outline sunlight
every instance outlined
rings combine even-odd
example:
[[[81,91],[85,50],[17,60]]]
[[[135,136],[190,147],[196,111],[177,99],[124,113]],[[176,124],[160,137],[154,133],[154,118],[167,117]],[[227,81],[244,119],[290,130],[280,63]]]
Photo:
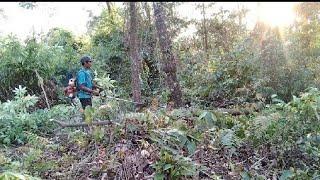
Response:
[[[294,22],[295,14],[293,9],[293,5],[294,7],[295,3],[287,3],[271,2],[269,3],[260,3],[257,10],[258,10],[258,18],[262,21],[272,26],[276,26],[280,27],[281,26],[285,26],[289,25]]]

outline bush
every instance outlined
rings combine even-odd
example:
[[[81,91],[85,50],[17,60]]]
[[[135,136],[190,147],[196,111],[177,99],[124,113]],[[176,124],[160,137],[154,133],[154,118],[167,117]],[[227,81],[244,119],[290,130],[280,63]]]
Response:
[[[51,118],[68,117],[72,112],[70,108],[64,107],[56,106],[50,110],[47,109],[43,110],[37,110],[30,113],[30,108],[36,104],[38,97],[25,94],[27,93],[26,87],[19,87],[14,90],[15,95],[14,99],[1,104],[0,109],[0,143],[5,144],[23,144],[27,142],[27,132],[39,134],[47,134],[52,132],[55,126],[50,120]]]

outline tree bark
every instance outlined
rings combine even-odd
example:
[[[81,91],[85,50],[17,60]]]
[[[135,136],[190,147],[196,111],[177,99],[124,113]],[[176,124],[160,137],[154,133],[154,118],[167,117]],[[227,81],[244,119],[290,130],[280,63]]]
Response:
[[[106,2],[108,11],[108,13],[111,13],[111,2]]]
[[[161,2],[159,3],[153,2],[154,14],[156,23],[156,27],[159,40],[160,48],[161,48],[162,56],[161,67],[165,74],[165,80],[166,84],[169,89],[170,93],[170,101],[174,103],[173,107],[180,107],[182,104],[182,94],[179,83],[177,79],[176,73],[177,69],[176,67],[176,63],[172,50],[172,44],[165,22],[166,19],[163,8],[163,3]]]
[[[141,102],[141,91],[140,82],[141,62],[139,58],[138,47],[137,25],[137,17],[136,2],[130,2],[129,6],[130,16],[129,40],[129,51],[130,59],[132,60],[131,67],[131,71],[132,83],[131,81],[132,87],[132,93],[134,102],[139,103],[135,106],[139,106]]]

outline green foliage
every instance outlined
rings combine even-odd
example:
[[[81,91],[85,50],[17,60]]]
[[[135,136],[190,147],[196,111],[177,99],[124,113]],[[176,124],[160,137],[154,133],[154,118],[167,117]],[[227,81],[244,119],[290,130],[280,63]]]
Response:
[[[206,131],[205,130],[213,128],[216,124],[217,119],[213,113],[206,111],[204,111],[198,118],[196,124],[196,129],[202,132]]]
[[[90,106],[87,106],[84,111],[84,119],[87,124],[91,124],[93,122],[94,118],[94,108]]]
[[[14,90],[15,96],[13,100],[8,100],[7,102],[1,103],[0,112],[0,123],[1,121],[0,130],[0,142],[3,144],[23,144],[28,141],[27,136],[28,132],[38,134],[48,134],[52,133],[55,127],[53,123],[50,119],[59,118],[57,119],[63,118],[70,117],[74,110],[72,107],[67,107],[64,105],[59,105],[54,107],[50,110],[38,110],[31,112],[30,108],[34,106],[38,98],[36,96],[27,94],[26,88],[20,86]]]
[[[14,142],[17,143],[22,143],[25,139],[25,135],[24,130],[31,129],[36,129],[37,125],[35,121],[32,121],[31,114],[27,112],[27,108],[34,105],[36,103],[37,97],[35,96],[26,95],[26,88],[19,87],[14,90],[15,94],[15,100],[9,101],[2,104],[0,111],[1,128],[0,137],[0,142],[2,143],[9,144]]]
[[[178,179],[183,178],[192,177],[196,174],[199,167],[199,165],[198,165],[189,158],[183,156],[177,155],[179,156],[173,155],[169,152],[165,150],[161,150],[160,153],[160,158],[156,163],[152,165],[155,169],[156,173],[155,175],[155,179],[159,180],[168,179],[166,178],[173,179]]]
[[[0,68],[1,88],[0,99],[3,100],[9,99],[13,97],[11,90],[15,87],[19,85],[27,87],[29,92],[39,95],[42,90],[40,89],[35,72],[36,69],[45,82],[55,76],[57,80],[61,80],[65,74],[64,72],[74,68],[75,64],[70,62],[77,62],[76,54],[69,49],[69,46],[61,46],[39,42],[35,38],[27,39],[24,46],[16,38],[8,36],[10,37],[0,38],[0,52],[1,56],[0,58],[1,62]]]
[[[182,151],[186,152],[190,155],[194,153],[196,149],[197,142],[200,141],[193,135],[197,135],[196,134],[195,132],[191,130],[189,131],[186,126],[183,122],[177,122],[175,125],[176,127],[165,129],[161,129],[153,130],[151,134],[151,136],[152,140],[159,144],[159,146],[164,148],[165,150],[170,152],[173,154],[178,154]]]
[[[168,28],[169,34],[172,39],[176,39],[174,38],[177,37],[183,28],[187,28],[190,23],[185,19],[178,16],[177,9],[181,3],[182,2],[165,2],[167,3],[163,3],[164,10],[166,15],[166,20],[167,18],[168,23],[166,23]]]
[[[95,127],[93,131],[93,138],[98,142],[102,142],[105,136],[104,135],[104,129],[100,127]]]
[[[15,172],[6,171],[6,172],[1,173],[0,175],[0,179],[3,180],[26,180],[24,179],[31,180],[40,180],[40,178],[34,177],[24,174],[22,174]]]
[[[183,62],[181,76],[182,86],[186,95],[186,99],[194,101],[194,104],[200,104],[208,106],[217,106],[222,100],[231,100],[240,103],[254,101],[255,93],[260,93],[266,98],[267,102],[271,102],[270,95],[277,93],[281,99],[287,102],[291,101],[292,95],[297,95],[306,88],[312,86],[319,86],[319,79],[317,75],[319,72],[318,58],[319,46],[318,34],[319,34],[317,15],[320,6],[316,3],[299,3],[296,8],[298,17],[293,25],[287,30],[276,28],[272,28],[265,24],[258,22],[255,28],[251,31],[249,36],[245,27],[236,21],[246,15],[246,10],[240,10],[232,12],[222,9],[211,16],[209,12],[203,11],[208,6],[200,7],[202,14],[206,13],[206,20],[194,21],[198,30],[196,36],[186,38],[182,40],[178,41],[177,45],[180,58]],[[238,88],[245,88],[249,90],[245,95],[237,94]],[[206,47],[204,41],[207,36],[208,47]],[[205,48],[207,48],[208,56],[205,53]]]
[[[57,64],[59,65],[63,65],[67,66],[69,71],[70,70],[74,68],[71,68],[80,63],[79,62],[78,60],[80,56],[76,53],[79,52],[81,47],[79,43],[82,41],[78,42],[77,42],[73,34],[70,32],[66,30],[58,28],[54,28],[49,31],[44,40],[49,46],[56,47],[63,49],[60,61],[63,64]],[[63,68],[63,66],[62,66],[58,68]]]
[[[101,77],[99,77],[96,75],[94,80],[100,88],[102,88],[103,91],[102,91],[100,95],[102,96],[107,95],[113,95],[113,91],[115,87],[114,83],[117,81],[111,79],[109,76],[109,74],[107,75],[105,74]]]
[[[76,144],[80,147],[85,147],[87,146],[89,142],[89,138],[88,134],[78,130],[79,131],[75,131],[70,133],[71,141],[72,142]]]
[[[123,25],[123,12],[119,9],[113,8],[111,14],[106,10],[103,11],[100,16],[96,17],[94,21],[91,24],[91,39],[92,45],[90,50],[96,60],[93,67],[97,67],[98,74],[107,72],[110,74],[111,79],[115,80],[119,83],[117,87],[123,87],[125,92],[130,91],[128,86],[130,83],[130,66],[130,62],[125,51]],[[121,91],[121,89],[118,90]]]
[[[252,53],[250,40],[243,40],[238,45],[229,50],[231,51],[223,56],[229,60],[220,62],[218,59],[212,59],[208,62],[190,62],[186,59],[186,68],[182,76],[182,87],[185,87],[186,96],[191,96],[187,99],[194,99],[206,106],[215,105],[216,103],[225,99],[238,99],[239,103],[251,101],[255,96],[254,92],[259,86],[260,82],[257,78],[257,66],[254,61],[256,57]],[[247,89],[248,93],[246,95],[238,94],[237,90],[241,88]],[[193,73],[195,72],[203,72],[201,73]],[[207,63],[207,66],[202,65]]]
[[[229,152],[230,156],[231,156],[235,153],[236,153],[237,148],[240,147],[241,139],[237,137],[235,131],[231,129],[223,129],[219,131],[220,142],[224,148],[225,147]]]
[[[315,88],[308,88],[305,93],[301,93],[299,97],[294,97],[290,102],[286,103],[273,96],[275,104],[265,111],[270,115],[264,118],[255,119],[259,123],[253,123],[251,127],[250,126],[251,132],[250,139],[257,145],[268,143],[277,148],[280,153],[297,148],[301,151],[307,154],[307,156],[317,161],[319,160],[319,151],[320,147],[318,142],[320,126],[319,122],[320,94],[319,90]],[[312,173],[315,169],[310,167]]]
[[[127,55],[127,36],[125,32],[126,9],[112,7],[110,11],[105,9],[89,23],[88,36],[76,37],[70,32],[60,28],[53,28],[39,39],[32,37],[20,43],[16,37],[7,36],[0,39],[0,100],[0,143],[6,145],[26,145],[17,147],[21,154],[14,152],[8,157],[1,152],[0,157],[1,174],[0,179],[33,179],[27,175],[12,173],[8,169],[47,177],[46,173],[67,168],[61,167],[53,160],[46,158],[48,148],[56,147],[58,159],[63,153],[62,160],[79,159],[78,154],[64,152],[79,148],[80,157],[99,145],[106,145],[106,131],[111,132],[115,137],[112,141],[126,142],[129,150],[125,154],[125,163],[139,158],[133,158],[128,154],[141,147],[136,142],[144,142],[147,152],[154,152],[153,165],[156,179],[173,179],[194,178],[198,175],[200,166],[193,159],[217,163],[227,159],[231,165],[223,172],[232,170],[227,176],[237,174],[235,178],[252,179],[268,179],[272,178],[287,179],[319,179],[320,139],[320,93],[317,88],[320,84],[319,47],[319,3],[298,3],[296,8],[298,17],[294,24],[285,30],[258,23],[252,31],[245,28],[241,20],[245,17],[247,11],[243,8],[236,11],[221,10],[209,12],[207,7],[199,6],[206,19],[188,22],[178,16],[175,8],[181,3],[165,3],[164,6],[168,21],[169,36],[173,38],[178,36],[183,28],[192,23],[197,27],[196,35],[174,41],[173,47],[179,64],[178,75],[184,94],[184,98],[190,107],[171,110],[158,109],[158,102],[153,104],[152,110],[147,108],[138,113],[124,113],[133,107],[128,101],[106,97],[131,97],[130,61]],[[95,60],[93,67],[96,71],[95,81],[104,90],[99,97],[94,97],[93,108],[87,108],[84,113],[85,122],[89,124],[98,119],[104,120],[112,119],[115,126],[90,128],[92,135],[78,130],[70,132],[68,146],[54,144],[43,136],[53,137],[53,131],[56,127],[52,121],[69,119],[79,112],[77,107],[60,104],[48,109],[39,110],[34,107],[42,91],[39,86],[35,70],[39,73],[44,83],[53,77],[62,81],[67,72],[75,73],[80,65],[78,61],[81,54],[91,54]],[[161,103],[167,102],[169,91],[160,91],[163,81],[161,72],[156,71],[160,60],[159,45],[153,36],[156,34],[150,11],[150,3],[140,3],[144,9],[139,9],[138,35],[141,41],[140,51],[144,69],[140,76],[144,95],[148,96],[156,95]],[[263,103],[268,107],[260,112],[253,112],[248,115],[233,116],[219,112],[219,108],[238,108],[249,103]],[[108,155],[102,158],[103,169],[107,162],[114,162],[112,148]],[[20,7],[33,9],[37,4],[21,2]],[[234,163],[243,169],[243,173],[234,172]],[[263,162],[267,160],[267,166],[254,166]],[[268,150],[271,155],[258,156]],[[68,178],[72,176],[71,172],[75,168],[69,168]],[[195,110],[191,108],[201,106],[205,108]],[[243,148],[254,151],[244,153]],[[92,153],[86,161],[94,158]],[[261,152],[260,148],[271,147]],[[93,138],[95,147],[90,146]],[[73,167],[80,165],[72,162]],[[292,156],[295,152],[300,157]],[[34,95],[27,95],[27,91]]]

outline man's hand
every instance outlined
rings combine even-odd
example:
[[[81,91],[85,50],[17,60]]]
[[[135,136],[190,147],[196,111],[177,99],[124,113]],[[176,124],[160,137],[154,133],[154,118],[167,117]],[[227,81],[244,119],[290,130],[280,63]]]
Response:
[[[100,94],[99,90],[93,90],[92,94],[97,96],[101,95]]]

